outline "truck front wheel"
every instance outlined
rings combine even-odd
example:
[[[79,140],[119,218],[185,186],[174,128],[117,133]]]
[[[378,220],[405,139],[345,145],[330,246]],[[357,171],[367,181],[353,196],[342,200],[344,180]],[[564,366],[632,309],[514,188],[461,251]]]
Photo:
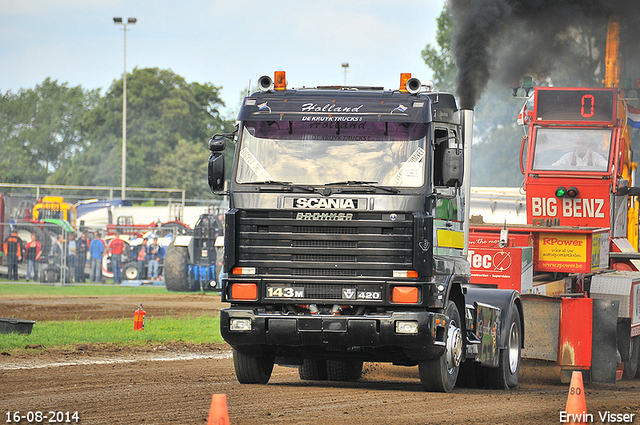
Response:
[[[250,356],[233,349],[233,359],[236,376],[239,383],[246,384],[266,384],[269,380],[274,366],[275,356],[267,353],[259,357]]]
[[[439,392],[449,392],[454,388],[459,372],[463,348],[463,340],[462,331],[460,327],[462,323],[458,309],[454,302],[449,301],[444,313],[449,319],[445,353],[437,359],[424,361],[419,362],[419,372],[421,382],[425,390]]]
[[[640,361],[640,336],[636,336],[631,338],[630,345],[630,353],[629,358],[624,364],[623,379],[632,379],[637,376],[640,377],[640,373],[638,373]]]
[[[328,376],[327,371],[327,362],[323,360],[303,359],[303,364],[298,367],[298,371],[300,379],[305,380],[327,380]]]
[[[341,361],[329,360],[326,362],[327,368],[327,375],[329,380],[334,381],[356,381],[360,379],[362,375],[363,362],[359,361]]]
[[[507,348],[500,351],[499,358],[499,363],[497,368],[483,367],[485,387],[493,389],[510,389],[514,388],[518,385],[521,357],[522,334],[520,316],[518,309],[514,307],[511,311],[509,319],[509,328],[507,339]]]

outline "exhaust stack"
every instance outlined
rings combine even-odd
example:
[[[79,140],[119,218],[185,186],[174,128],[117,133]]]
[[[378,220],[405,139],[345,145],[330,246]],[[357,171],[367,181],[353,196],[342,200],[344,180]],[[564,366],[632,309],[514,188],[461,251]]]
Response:
[[[464,248],[463,255],[466,259],[468,255],[469,239],[469,212],[471,185],[471,153],[473,137],[473,131],[474,109],[461,109],[460,111],[462,132],[464,162],[463,175],[463,185],[462,183],[464,198],[464,220],[463,224],[464,236]]]

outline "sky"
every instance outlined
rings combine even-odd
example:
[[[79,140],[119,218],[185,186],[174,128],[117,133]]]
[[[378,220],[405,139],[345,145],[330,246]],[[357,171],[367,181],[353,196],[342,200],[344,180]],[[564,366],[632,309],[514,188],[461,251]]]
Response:
[[[161,0],[0,0],[0,93],[35,87],[48,77],[71,87],[80,85],[87,90],[101,88],[103,94],[115,80],[121,78],[124,68],[124,45],[123,26],[114,24],[113,17],[137,17],[136,25],[127,25],[126,44],[126,67],[129,74],[134,67],[170,69],[190,82],[210,83],[221,88],[220,95],[226,106],[226,113],[237,108],[250,82],[254,87],[258,77],[286,70],[289,87],[345,84],[343,63],[347,63],[346,84],[382,86],[395,89],[399,84],[400,73],[407,72],[423,81],[431,79],[432,73],[420,55],[427,44],[436,45],[437,18],[443,9],[444,0],[406,0],[402,2],[387,0],[195,0],[183,1]]]

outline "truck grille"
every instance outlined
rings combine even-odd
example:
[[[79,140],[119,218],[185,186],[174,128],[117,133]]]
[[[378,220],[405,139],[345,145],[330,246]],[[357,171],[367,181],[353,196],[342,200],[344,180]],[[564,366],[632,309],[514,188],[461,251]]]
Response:
[[[238,212],[236,219],[236,265],[242,267],[255,267],[257,274],[267,277],[280,276],[298,276],[380,278],[391,278],[394,270],[412,270],[413,218],[411,214],[397,214],[395,220],[390,220],[390,213],[372,212],[354,212],[351,221],[321,221],[300,223],[304,220],[297,220],[295,211],[243,211]]]

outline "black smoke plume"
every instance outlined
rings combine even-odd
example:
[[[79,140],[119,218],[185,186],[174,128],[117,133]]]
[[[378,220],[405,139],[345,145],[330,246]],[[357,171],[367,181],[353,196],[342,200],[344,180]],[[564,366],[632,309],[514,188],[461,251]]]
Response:
[[[623,73],[634,80],[640,77],[640,0],[449,0],[452,12],[453,26],[452,46],[457,68],[456,89],[462,109],[473,109],[491,78],[508,86],[519,80],[523,75],[532,75],[540,79],[552,77],[554,70],[562,69],[564,75],[575,75],[574,85],[582,84],[593,85],[594,75],[602,74],[609,17],[616,16],[620,29],[620,50],[623,60]]]

